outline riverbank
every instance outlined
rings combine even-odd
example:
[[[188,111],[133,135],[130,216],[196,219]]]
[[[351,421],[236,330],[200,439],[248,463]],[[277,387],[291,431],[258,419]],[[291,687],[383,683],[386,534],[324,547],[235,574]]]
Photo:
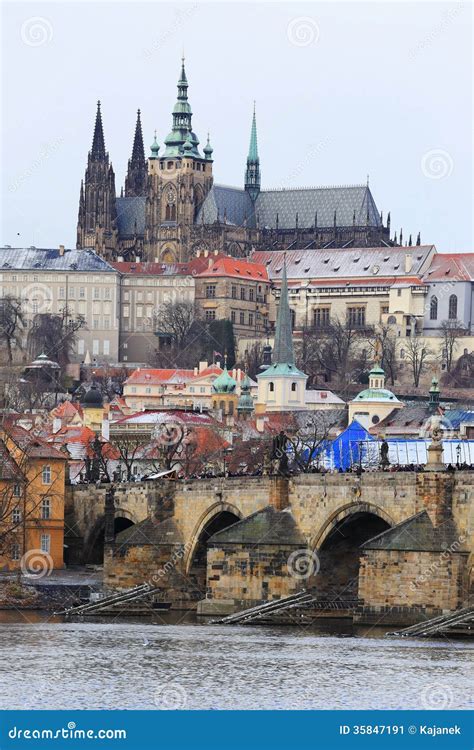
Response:
[[[0,573],[0,610],[39,610],[56,611],[89,600],[91,593],[102,590],[102,571],[97,569],[78,568],[76,569],[52,571],[46,576],[25,575],[20,572],[10,573]]]

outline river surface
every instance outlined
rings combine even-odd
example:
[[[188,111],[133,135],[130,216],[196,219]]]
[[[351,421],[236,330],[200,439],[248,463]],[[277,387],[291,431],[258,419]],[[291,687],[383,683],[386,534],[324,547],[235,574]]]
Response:
[[[453,640],[384,639],[382,630],[366,627],[355,631],[348,622],[323,622],[316,628],[264,626],[221,626],[192,622],[177,624],[159,618],[155,625],[148,621],[102,621],[65,622],[34,612],[0,612],[0,709],[329,709],[472,709],[472,642]]]

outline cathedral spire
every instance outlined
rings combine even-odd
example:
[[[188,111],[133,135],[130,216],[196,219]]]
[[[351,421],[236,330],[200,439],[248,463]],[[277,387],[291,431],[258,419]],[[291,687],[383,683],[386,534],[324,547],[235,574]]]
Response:
[[[198,150],[199,141],[196,135],[192,131],[192,111],[187,96],[188,84],[183,55],[180,74],[177,86],[178,89],[177,100],[172,113],[173,121],[172,130],[165,140],[166,150],[164,154],[165,157],[178,157],[182,155],[184,146],[189,134],[192,147],[190,154],[198,158],[202,158]]]
[[[283,271],[277,318],[276,322],[274,348],[272,359],[274,364],[287,364],[294,365],[294,356],[292,326],[291,312],[289,304],[286,265],[286,257],[283,266]]]
[[[128,197],[142,196],[146,194],[147,178],[147,167],[145,158],[140,110],[138,109],[137,114],[137,118],[131,158],[128,163],[128,169],[125,181],[125,196]]]
[[[258,151],[255,101],[254,103],[249,150],[247,160],[247,164],[245,176],[245,189],[249,194],[252,200],[255,201],[260,191],[260,171]]]
[[[92,147],[91,151],[91,155],[94,160],[98,160],[105,159],[106,157],[105,145],[101,112],[101,105],[100,100],[97,103],[97,108],[95,124]]]

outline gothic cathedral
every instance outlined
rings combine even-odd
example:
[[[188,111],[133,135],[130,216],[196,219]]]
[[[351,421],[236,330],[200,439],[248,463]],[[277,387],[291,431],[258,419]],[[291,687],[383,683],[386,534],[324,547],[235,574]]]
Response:
[[[221,252],[238,257],[245,257],[254,249],[285,249],[343,247],[391,246],[398,243],[390,238],[390,213],[384,225],[368,185],[261,190],[255,106],[252,119],[250,142],[243,189],[214,184],[212,151],[209,139],[200,153],[198,138],[192,128],[192,112],[188,97],[188,85],[183,58],[178,85],[177,100],[172,113],[172,130],[165,139],[163,154],[155,136],[148,161],[145,156],[140,115],[138,111],[132,154],[129,160],[124,190],[116,197],[114,171],[105,147],[101,108],[98,102],[92,146],[88,158],[85,180],[81,183],[76,247],[93,249],[107,259],[145,260],[168,263],[185,261],[200,252]]]

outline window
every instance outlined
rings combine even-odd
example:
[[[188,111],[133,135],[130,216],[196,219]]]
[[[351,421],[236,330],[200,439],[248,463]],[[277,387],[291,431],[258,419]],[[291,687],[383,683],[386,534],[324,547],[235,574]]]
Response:
[[[244,312],[240,312],[239,319],[240,325],[245,325],[245,314]]]
[[[325,328],[329,326],[330,322],[330,308],[315,308],[313,315],[313,323],[316,328]]]
[[[138,302],[142,302],[143,300],[143,293],[141,291],[137,291],[136,296],[136,301]]]
[[[110,328],[110,318],[108,317],[104,317],[103,322],[103,327],[105,330],[109,330]]]
[[[124,302],[129,302],[130,300],[130,292],[126,291],[125,293],[124,291]]]
[[[143,309],[142,305],[137,305],[136,310],[136,317],[139,318],[143,317]]]
[[[13,490],[13,496],[16,497],[21,497],[21,485],[17,484],[15,484]]]
[[[85,348],[85,343],[83,339],[79,339],[78,342],[78,354],[84,354]]]
[[[274,384],[275,383],[271,382],[269,384],[269,392],[274,392]]]
[[[42,534],[41,537],[41,541],[40,546],[41,552],[46,553],[44,554],[49,554],[50,550],[50,535],[48,534]]]
[[[389,306],[382,306],[381,311],[382,314],[388,314],[389,312]]]
[[[212,321],[216,319],[216,314],[215,310],[206,310],[205,313],[205,317],[206,321]]]
[[[236,313],[235,311],[231,311],[231,321],[234,325],[236,321]]]
[[[128,306],[124,306],[123,309],[123,317],[125,318],[129,318],[129,308]]]
[[[84,299],[85,297],[85,289],[84,287],[80,287],[79,290],[79,298]]]
[[[76,295],[76,291],[75,287],[70,287],[69,290],[69,296],[71,299],[75,299]]]
[[[146,387],[145,392],[147,394],[151,394],[151,387]]]
[[[248,325],[251,326],[254,324],[254,317],[253,313],[249,313],[248,318]]]
[[[47,485],[51,484],[51,467],[48,465],[44,466],[43,465],[42,474],[42,481],[43,485]]]
[[[99,288],[94,288],[93,291],[93,298],[96,299],[100,299],[100,292]]]
[[[50,519],[51,513],[51,503],[49,498],[44,498],[41,502],[41,519],[46,520]]]
[[[58,294],[59,299],[65,299],[65,289],[64,287],[60,287],[59,290],[59,296]]]
[[[93,329],[98,330],[100,326],[100,319],[95,317],[94,319],[93,317]]]
[[[438,314],[438,300],[436,296],[432,296],[430,302],[430,320],[437,320]]]
[[[365,307],[348,307],[348,321],[349,325],[353,327],[360,328],[365,326]]]
[[[233,285],[231,288],[231,293],[232,299],[237,299],[237,287]]]
[[[205,393],[206,389],[205,386],[201,386],[200,389],[200,393]]]
[[[254,301],[254,290],[255,289],[251,288],[249,290],[249,301]]]
[[[104,355],[109,355],[110,353],[110,341],[108,340],[104,340],[103,343],[103,351]]]
[[[106,300],[110,300],[111,298],[111,291],[109,287],[106,287],[104,290],[104,299]]]
[[[292,382],[291,385],[291,389],[292,393],[297,393],[297,384],[296,382]]]
[[[293,330],[295,327],[296,313],[294,309],[290,309],[291,321],[291,326]]]
[[[402,293],[402,290],[401,289],[397,289],[397,296],[400,297]]]
[[[207,285],[206,288],[206,298],[210,299],[211,298],[215,298],[216,294],[216,286],[214,285]]]
[[[404,359],[405,357],[405,351],[402,347],[400,350],[400,359]]]
[[[21,509],[19,508],[14,508],[12,511],[12,523],[14,524],[18,524],[21,522],[22,518]]]
[[[458,303],[457,296],[453,294],[449,298],[449,305],[448,316],[450,320],[456,319],[457,317],[457,309]]]
[[[17,561],[20,560],[21,555],[20,554],[20,546],[18,543],[14,543],[11,547],[11,552],[10,556],[13,561]]]
[[[240,290],[240,298],[241,300],[245,300],[246,298],[246,291],[244,287],[241,287]]]
[[[94,339],[93,342],[93,355],[98,355],[99,353],[99,340]]]

